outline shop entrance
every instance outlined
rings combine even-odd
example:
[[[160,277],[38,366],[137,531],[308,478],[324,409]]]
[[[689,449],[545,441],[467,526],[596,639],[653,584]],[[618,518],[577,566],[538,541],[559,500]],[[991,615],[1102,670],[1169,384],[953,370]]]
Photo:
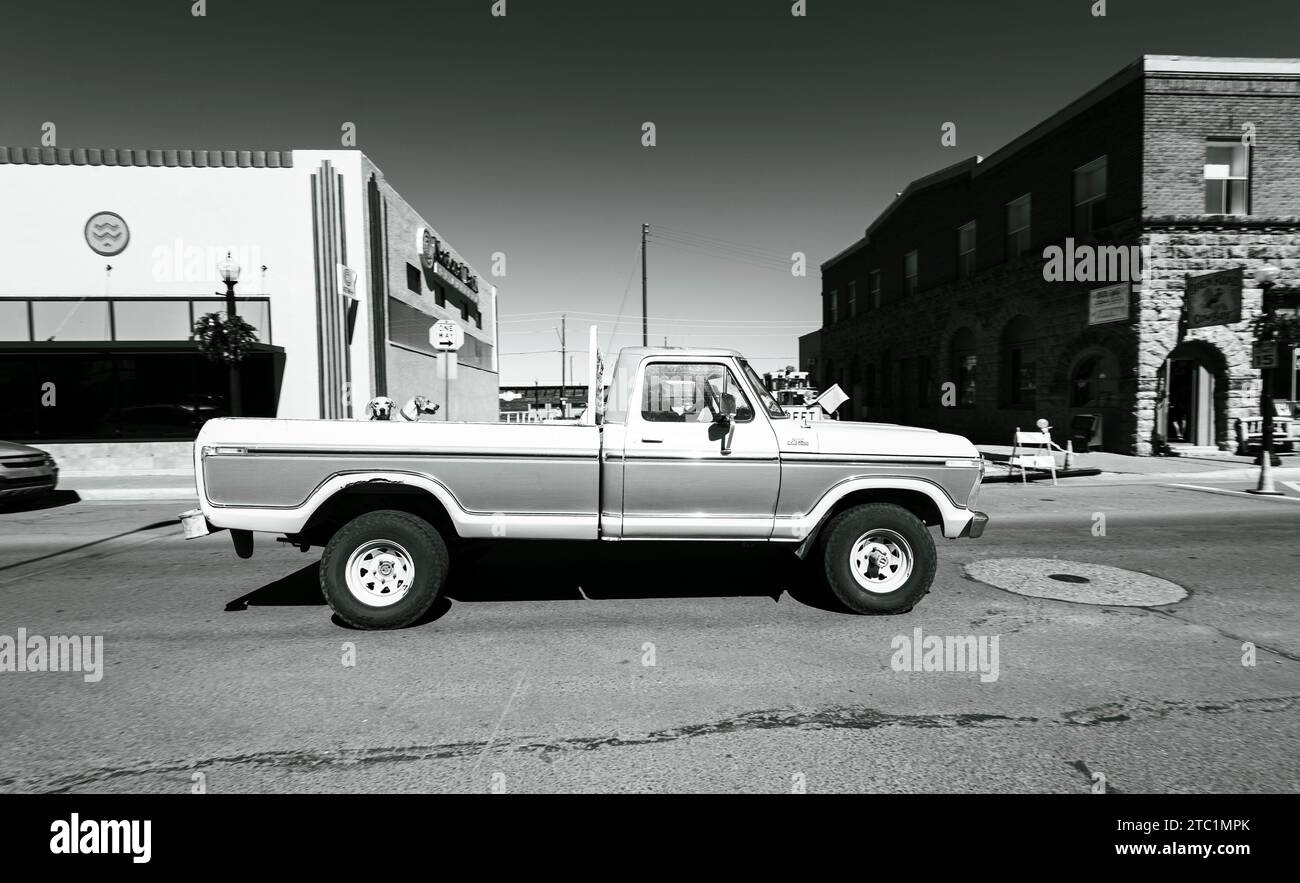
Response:
[[[1170,446],[1215,446],[1217,438],[1215,412],[1215,374],[1204,352],[1182,345],[1175,350],[1165,364],[1167,397],[1165,410],[1164,435]]]

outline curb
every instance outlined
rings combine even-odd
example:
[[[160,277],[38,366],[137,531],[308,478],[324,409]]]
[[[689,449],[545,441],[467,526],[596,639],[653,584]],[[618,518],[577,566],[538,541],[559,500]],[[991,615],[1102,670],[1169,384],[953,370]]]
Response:
[[[76,493],[82,501],[94,501],[98,502],[115,501],[121,502],[169,500],[182,501],[197,501],[194,487],[156,488],[100,488],[81,490],[73,486],[66,486],[59,489]]]

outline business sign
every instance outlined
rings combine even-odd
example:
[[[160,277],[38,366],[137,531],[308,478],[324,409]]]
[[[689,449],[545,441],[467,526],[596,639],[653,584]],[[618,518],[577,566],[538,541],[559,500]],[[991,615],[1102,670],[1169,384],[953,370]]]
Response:
[[[465,263],[456,260],[437,238],[429,228],[421,226],[417,232],[417,246],[422,266],[427,270],[433,270],[436,265],[442,267],[456,280],[474,292],[478,293],[478,279]]]
[[[1130,318],[1131,283],[1124,283],[1091,290],[1089,296],[1089,325],[1095,325],[1122,321],[1127,322]]]
[[[1239,267],[1195,277],[1187,277],[1185,299],[1188,329],[1192,329],[1237,323],[1242,319],[1243,270]]]
[[[430,343],[436,350],[451,352],[457,351],[463,346],[465,338],[464,331],[456,322],[449,320],[440,320],[431,326],[429,336]]]
[[[1278,367],[1278,348],[1276,342],[1255,343],[1252,348],[1252,367],[1259,369],[1270,369]]]
[[[84,233],[85,239],[89,247],[98,254],[104,256],[114,256],[124,251],[129,242],[130,234],[126,223],[120,215],[110,211],[101,211],[91,216],[85,224]]]
[[[357,300],[356,288],[357,272],[341,264],[337,264],[338,282],[339,291],[348,298],[353,300]]]

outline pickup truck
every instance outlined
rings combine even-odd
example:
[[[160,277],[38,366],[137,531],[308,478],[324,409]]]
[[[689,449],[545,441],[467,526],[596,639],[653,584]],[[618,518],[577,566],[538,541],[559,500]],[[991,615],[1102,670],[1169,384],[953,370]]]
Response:
[[[793,418],[777,403],[746,359],[730,349],[622,348],[607,379],[595,356],[591,358],[590,406],[580,425],[268,419],[212,419],[200,429],[194,449],[199,508],[181,516],[190,537],[228,528],[241,558],[252,554],[254,532],[278,533],[303,550],[323,546],[319,577],[325,599],[342,621],[359,628],[395,628],[411,624],[427,612],[444,586],[452,562],[473,543],[503,538],[584,541],[698,540],[782,543],[803,560],[812,554],[831,591],[850,612],[887,614],[907,613],[928,591],[937,565],[931,526],[950,538],[981,536],[989,517],[974,508],[985,466],[978,449],[961,436],[897,425]]]

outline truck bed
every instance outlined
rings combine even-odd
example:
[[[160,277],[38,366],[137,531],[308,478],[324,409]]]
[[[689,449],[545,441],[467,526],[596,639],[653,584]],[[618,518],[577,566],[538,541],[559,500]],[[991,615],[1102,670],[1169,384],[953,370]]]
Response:
[[[598,508],[600,434],[597,427],[580,425],[242,419],[214,419],[204,425],[195,443],[196,475],[200,500],[214,525],[223,526],[222,510],[300,510],[321,494],[351,481],[382,480],[379,475],[421,476],[446,489],[454,506],[468,516],[580,516],[594,524]],[[292,520],[272,519],[291,528]]]

